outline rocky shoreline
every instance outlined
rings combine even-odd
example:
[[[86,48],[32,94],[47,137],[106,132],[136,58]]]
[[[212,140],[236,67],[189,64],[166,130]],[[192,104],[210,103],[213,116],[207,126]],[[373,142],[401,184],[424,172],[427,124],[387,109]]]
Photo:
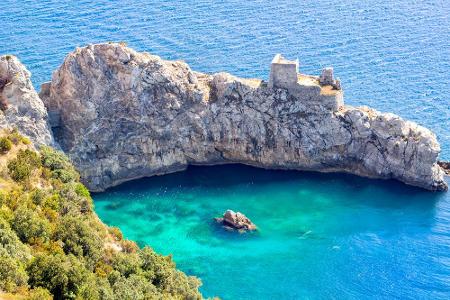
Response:
[[[270,83],[257,79],[241,79],[225,73],[211,75],[192,71],[186,63],[179,61],[168,61],[147,53],[139,53],[122,44],[108,43],[78,48],[67,56],[60,68],[54,72],[51,82],[44,84],[38,98],[29,81],[29,73],[20,63],[16,63],[20,80],[33,100],[26,110],[16,108],[30,101],[30,96],[24,96],[23,89],[15,90],[10,87],[1,93],[9,105],[0,118],[0,127],[16,126],[37,144],[53,144],[52,131],[56,141],[77,167],[85,184],[93,191],[99,191],[129,180],[183,170],[190,164],[203,165],[241,163],[264,168],[306,170],[325,172],[344,172],[372,178],[396,179],[405,183],[431,190],[447,190],[443,169],[437,163],[440,147],[434,134],[428,129],[389,113],[381,113],[367,107],[351,107],[344,104],[340,81],[329,78],[330,68],[321,77],[294,73],[282,73],[293,64],[279,57],[273,62]],[[8,75],[4,56],[0,65],[0,77]],[[29,119],[20,122],[8,115],[19,116],[23,114]]]

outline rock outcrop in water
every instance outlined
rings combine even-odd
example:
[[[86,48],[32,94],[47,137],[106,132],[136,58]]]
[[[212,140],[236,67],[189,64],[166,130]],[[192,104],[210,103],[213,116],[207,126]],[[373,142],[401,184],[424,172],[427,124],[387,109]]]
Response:
[[[437,161],[438,165],[442,168],[445,173],[445,174],[450,176],[450,161]]]
[[[335,86],[320,84],[319,77],[296,74],[292,80],[292,73],[275,73],[270,86],[262,80],[238,78],[226,73],[210,75],[192,71],[186,63],[179,61],[167,61],[147,53],[139,53],[122,45],[113,43],[93,45],[78,49],[68,55],[60,68],[54,72],[51,82],[43,85],[41,95],[48,110],[57,141],[74,162],[87,186],[94,191],[100,191],[128,180],[183,170],[190,164],[201,165],[240,163],[264,168],[308,170],[327,172],[345,172],[373,178],[393,178],[409,184],[432,190],[447,190],[442,170],[436,163],[440,148],[434,134],[427,129],[390,113],[381,113],[367,107],[351,107],[343,104],[343,93],[337,81]],[[283,64],[289,66],[289,62],[279,58],[280,70],[285,70]],[[322,76],[329,76],[329,70]]]
[[[20,62],[16,57],[9,55],[0,56],[0,128],[16,128],[23,134],[29,137],[36,146],[44,144],[51,145],[54,143],[52,133],[48,121],[47,110],[36,92],[30,80],[30,72]]]
[[[215,221],[223,225],[226,229],[237,230],[240,232],[253,231],[257,230],[257,228],[255,224],[248,218],[243,214],[239,212],[235,212],[232,210],[226,210],[226,212],[224,213],[222,218],[215,218]]]

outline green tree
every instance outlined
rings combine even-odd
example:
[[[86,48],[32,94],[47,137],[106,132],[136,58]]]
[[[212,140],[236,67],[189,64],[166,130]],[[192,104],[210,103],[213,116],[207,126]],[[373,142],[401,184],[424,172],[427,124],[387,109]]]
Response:
[[[138,254],[136,253],[128,253],[118,252],[113,258],[112,263],[112,267],[116,270],[122,275],[126,277],[130,276],[131,274],[135,274],[139,272],[140,270],[141,264],[141,260]]]
[[[123,277],[119,278],[114,284],[113,287],[115,299],[119,300],[136,300],[147,299],[151,297],[149,296],[154,296],[154,298],[161,298],[159,297],[155,297],[159,294],[157,288],[143,277],[135,274],[134,274],[127,278]]]
[[[100,259],[103,243],[99,234],[92,225],[89,219],[85,217],[75,216],[64,216],[61,220],[55,233],[55,239],[62,241],[64,251],[67,255],[70,253],[78,257],[84,257],[86,260],[89,266],[93,267],[96,262]]]
[[[29,294],[27,298],[27,300],[52,300],[53,298],[50,292],[46,289],[39,287],[38,288],[32,289]]]
[[[48,290],[53,294],[55,299],[74,299],[84,284],[92,280],[92,273],[87,270],[82,263],[74,255],[57,254],[39,254],[32,260],[27,269],[29,276],[29,283],[32,288],[42,287]]]
[[[26,286],[27,284],[28,277],[21,263],[11,257],[3,255],[0,255],[0,290],[5,290],[3,291],[11,292],[15,291],[18,287],[22,286]]]
[[[31,256],[29,247],[28,247],[22,243],[15,232],[11,229],[9,224],[4,220],[0,218],[0,255],[8,256],[19,261],[24,262],[28,260]]]
[[[51,236],[51,226],[48,220],[39,215],[36,211],[22,205],[14,213],[14,217],[12,221],[12,227],[22,242],[32,243],[36,243],[38,241],[45,242],[49,240]]]

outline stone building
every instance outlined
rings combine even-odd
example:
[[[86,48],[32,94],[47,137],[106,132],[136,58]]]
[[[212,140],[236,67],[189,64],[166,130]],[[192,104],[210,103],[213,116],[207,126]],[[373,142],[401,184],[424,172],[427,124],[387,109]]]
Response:
[[[342,89],[341,88],[340,80],[334,78],[333,69],[332,67],[327,67],[322,70],[322,73],[319,78],[319,83],[323,86],[327,85],[331,85],[334,89],[338,90]]]
[[[288,89],[295,86],[298,80],[298,72],[299,64],[298,59],[294,61],[290,61],[281,56],[281,54],[276,54],[271,64],[271,68],[269,81],[268,86],[271,88],[284,88]]]

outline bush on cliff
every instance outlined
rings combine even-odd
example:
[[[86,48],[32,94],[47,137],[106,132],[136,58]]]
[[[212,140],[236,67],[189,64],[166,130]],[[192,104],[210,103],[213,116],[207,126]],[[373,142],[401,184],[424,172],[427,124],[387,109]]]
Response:
[[[29,149],[23,150],[22,149],[18,151],[17,157],[9,161],[7,166],[8,170],[8,173],[13,180],[18,182],[26,180],[30,178],[32,172],[36,169],[40,167],[41,163],[39,157],[37,153]]]
[[[79,176],[75,169],[68,158],[61,152],[53,149],[49,147],[42,147],[40,151],[42,161],[42,165],[50,170],[53,178],[59,179],[64,183],[75,181],[79,180]]]
[[[32,151],[20,137],[16,135],[18,149],[16,157],[8,157],[7,172],[0,170],[3,181],[8,182],[8,187],[0,191],[0,291],[7,292],[29,299],[126,299],[201,299],[198,289],[200,282],[197,278],[187,276],[176,269],[175,264],[170,257],[161,256],[148,247],[141,249],[133,242],[124,240],[119,229],[109,228],[100,221],[93,211],[93,203],[88,190],[79,181],[79,176],[67,158],[62,153],[47,147],[42,148],[39,153]]]
[[[6,137],[1,137],[0,140],[0,153],[3,154],[7,153],[12,147],[12,143],[10,139]]]

